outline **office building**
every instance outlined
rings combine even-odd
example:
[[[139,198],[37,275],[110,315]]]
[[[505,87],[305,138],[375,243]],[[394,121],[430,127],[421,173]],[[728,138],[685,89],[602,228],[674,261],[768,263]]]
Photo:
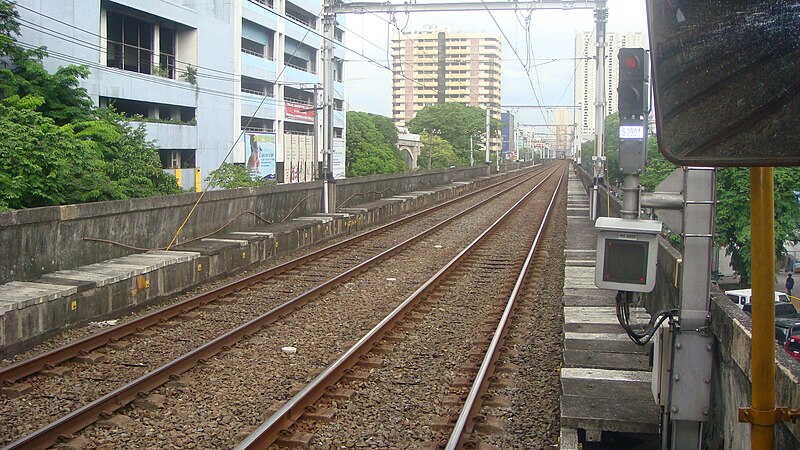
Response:
[[[26,46],[47,46],[49,56],[43,61],[48,71],[67,64],[86,65],[92,73],[82,84],[96,106],[112,106],[143,124],[149,139],[156,141],[164,168],[180,176],[183,188],[195,188],[223,162],[246,164],[253,174],[282,182],[311,181],[319,171],[320,147],[314,138],[315,96],[322,80],[320,2],[308,0],[232,0],[225,2],[197,0],[68,0],[53,2],[19,0],[17,8],[22,23],[19,41]],[[335,28],[335,85],[334,150],[344,152],[343,71],[344,49],[336,43],[343,41],[343,29]]]
[[[596,85],[595,40],[594,33],[581,32],[576,34],[575,41],[575,73],[574,96],[575,105],[578,107],[577,116],[578,131],[584,139],[591,139],[595,132],[595,97]],[[635,48],[646,48],[646,37],[642,32],[622,33],[613,33],[606,33],[606,62],[604,66],[605,90],[605,112],[606,116],[613,114],[618,110],[617,86],[619,78],[617,56],[620,48],[628,47]]]

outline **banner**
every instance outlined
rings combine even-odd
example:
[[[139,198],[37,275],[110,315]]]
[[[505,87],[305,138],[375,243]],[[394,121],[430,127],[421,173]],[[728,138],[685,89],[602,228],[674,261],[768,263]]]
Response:
[[[335,179],[345,179],[345,152],[346,144],[344,138],[333,138],[333,146],[331,158],[331,168],[332,174]]]
[[[313,122],[316,111],[313,108],[313,106],[289,101],[285,101],[285,114],[286,118],[308,122]]]
[[[276,179],[276,137],[275,133],[245,133],[245,151],[249,156],[247,162],[247,168],[253,176],[272,180]]]

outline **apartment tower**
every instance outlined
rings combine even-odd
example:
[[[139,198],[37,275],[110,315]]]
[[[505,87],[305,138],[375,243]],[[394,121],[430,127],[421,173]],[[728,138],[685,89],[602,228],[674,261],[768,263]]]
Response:
[[[424,107],[446,102],[454,102],[490,109],[493,118],[500,119],[502,49],[499,35],[484,33],[452,32],[448,26],[426,26],[423,31],[394,35],[391,42],[393,79],[392,118],[397,126],[403,126]]]
[[[591,139],[595,132],[595,93],[596,89],[595,38],[594,33],[581,32],[576,34],[575,41],[575,74],[574,97],[577,108],[577,122],[579,134],[585,138]],[[617,56],[620,48],[646,48],[646,39],[644,33],[637,32],[629,33],[607,33],[605,50],[606,54],[606,60],[603,68],[605,77],[605,111],[607,116],[617,112],[618,106],[617,86],[619,78]]]

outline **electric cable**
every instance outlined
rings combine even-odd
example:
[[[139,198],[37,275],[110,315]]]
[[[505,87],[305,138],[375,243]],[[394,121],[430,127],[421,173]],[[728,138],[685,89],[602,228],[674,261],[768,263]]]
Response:
[[[616,304],[616,314],[620,324],[626,332],[629,338],[636,344],[641,346],[645,345],[650,341],[664,321],[669,320],[671,326],[675,324],[675,317],[677,314],[677,310],[662,310],[653,315],[647,325],[639,332],[635,331],[630,323],[630,310],[629,306],[631,302],[632,292],[622,291],[618,291],[615,298]]]

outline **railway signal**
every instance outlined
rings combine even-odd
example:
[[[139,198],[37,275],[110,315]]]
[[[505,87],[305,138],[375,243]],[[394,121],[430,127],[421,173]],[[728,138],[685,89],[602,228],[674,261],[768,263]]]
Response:
[[[644,48],[621,48],[618,55],[619,63],[618,108],[621,116],[646,116],[649,108],[649,57]]]

